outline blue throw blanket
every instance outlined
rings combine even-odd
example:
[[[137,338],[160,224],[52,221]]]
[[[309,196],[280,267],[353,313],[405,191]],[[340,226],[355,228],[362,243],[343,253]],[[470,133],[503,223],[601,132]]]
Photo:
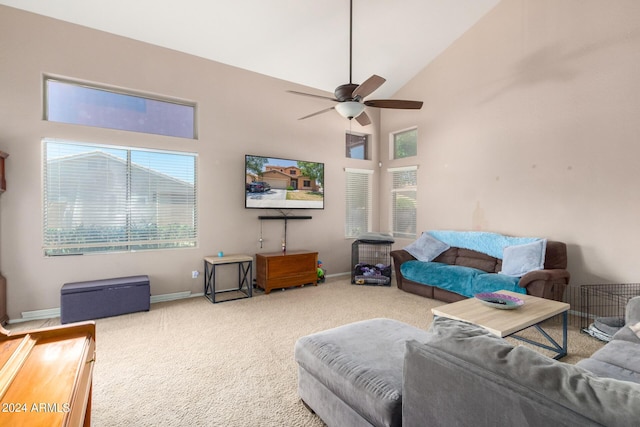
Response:
[[[405,278],[414,282],[430,285],[468,297],[473,297],[476,293],[493,292],[504,290],[525,294],[526,290],[518,285],[520,278],[493,273],[488,273],[478,269],[462,266],[452,265],[436,262],[427,262],[412,260],[401,264],[401,273]]]
[[[525,237],[513,237],[501,235],[496,233],[477,231],[458,231],[432,230],[427,233],[452,247],[468,249],[483,253],[499,259],[503,259],[503,251],[505,247],[530,243],[540,240],[539,238]]]

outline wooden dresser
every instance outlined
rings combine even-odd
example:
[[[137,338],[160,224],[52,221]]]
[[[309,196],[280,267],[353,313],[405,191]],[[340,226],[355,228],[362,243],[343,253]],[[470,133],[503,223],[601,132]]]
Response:
[[[0,426],[90,426],[92,379],[95,356],[95,322],[83,322],[69,325],[13,333],[0,327]]]
[[[256,284],[268,294],[273,289],[278,289],[298,286],[306,284],[313,284],[317,286],[317,270],[318,252],[301,251],[291,251],[272,253],[256,254]]]
[[[0,326],[5,324],[9,319],[7,314],[6,289],[6,280],[0,273]],[[6,191],[5,166],[5,159],[10,155],[0,150],[0,195]]]

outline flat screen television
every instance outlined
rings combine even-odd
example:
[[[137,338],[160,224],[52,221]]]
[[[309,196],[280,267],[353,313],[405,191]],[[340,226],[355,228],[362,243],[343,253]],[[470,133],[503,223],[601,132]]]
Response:
[[[324,163],[253,155],[245,155],[245,208],[272,209],[324,209]]]

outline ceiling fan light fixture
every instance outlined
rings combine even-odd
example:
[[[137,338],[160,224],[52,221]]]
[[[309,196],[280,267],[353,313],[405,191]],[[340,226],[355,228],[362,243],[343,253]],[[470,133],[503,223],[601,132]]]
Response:
[[[359,102],[355,101],[346,101],[340,103],[335,106],[335,110],[342,116],[348,119],[352,119],[360,115],[365,109],[365,105]]]

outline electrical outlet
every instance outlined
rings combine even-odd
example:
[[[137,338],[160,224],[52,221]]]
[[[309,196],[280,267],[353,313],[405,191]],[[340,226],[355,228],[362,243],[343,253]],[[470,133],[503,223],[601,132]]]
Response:
[[[199,271],[194,271],[196,270],[192,271],[192,277],[193,279],[198,278],[199,274]]]

